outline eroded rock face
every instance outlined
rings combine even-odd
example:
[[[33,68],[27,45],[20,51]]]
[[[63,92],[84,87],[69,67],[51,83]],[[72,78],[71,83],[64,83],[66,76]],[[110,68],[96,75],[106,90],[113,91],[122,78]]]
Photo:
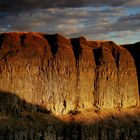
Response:
[[[96,64],[96,76],[95,81],[96,79],[95,86],[96,88],[95,93],[96,97],[95,102],[96,105],[103,108],[113,108],[111,107],[118,108],[124,108],[128,107],[135,106],[137,105],[139,101],[138,84],[138,79],[136,69],[136,67],[134,63],[134,60],[130,53],[125,49],[120,46],[117,45],[111,41],[107,42],[97,42],[97,46],[94,50],[93,48]]]
[[[140,62],[139,64],[140,56],[140,42],[138,42],[134,44],[131,44],[121,45],[128,50],[131,54],[134,59],[134,62],[136,66],[138,78],[139,84],[140,82]],[[140,87],[139,90],[140,92]]]
[[[56,114],[66,114],[72,110],[76,110],[93,109],[94,107],[103,108],[122,108],[134,106],[137,106],[139,101],[138,86],[138,82],[136,68],[133,57],[131,55],[126,49],[110,41],[88,41],[83,37],[72,39],[68,39],[58,34],[53,35],[49,35],[38,33],[6,33],[4,34],[0,34],[0,90],[3,92],[11,92],[30,103],[39,105]]]

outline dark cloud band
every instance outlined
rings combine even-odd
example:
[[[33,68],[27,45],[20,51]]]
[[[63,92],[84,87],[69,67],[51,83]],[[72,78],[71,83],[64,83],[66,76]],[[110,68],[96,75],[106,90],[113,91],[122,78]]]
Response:
[[[11,11],[30,10],[38,8],[43,8],[41,9],[47,8],[58,7],[58,8],[79,7],[89,7],[100,6],[113,6],[113,7],[129,5],[130,6],[137,5],[138,3],[140,4],[139,0],[133,0],[133,3],[132,0],[100,0],[77,0],[79,1],[73,0],[41,0],[1,0],[0,3],[0,11]]]

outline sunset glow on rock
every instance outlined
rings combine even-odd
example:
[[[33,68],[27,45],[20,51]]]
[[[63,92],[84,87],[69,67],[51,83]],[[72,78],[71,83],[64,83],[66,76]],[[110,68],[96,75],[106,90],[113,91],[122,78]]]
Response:
[[[124,48],[110,41],[88,41],[83,37],[72,39],[66,38],[58,34],[50,35],[38,33],[18,33],[8,33],[0,34],[1,44],[0,55],[1,59],[0,63],[1,75],[0,90],[3,92],[8,92],[16,95],[27,102],[39,105],[57,115],[66,114],[73,110],[82,111],[89,109],[91,110],[95,108],[103,109],[114,108],[126,108],[136,106],[138,105],[139,101],[138,80],[134,60],[130,53]]]

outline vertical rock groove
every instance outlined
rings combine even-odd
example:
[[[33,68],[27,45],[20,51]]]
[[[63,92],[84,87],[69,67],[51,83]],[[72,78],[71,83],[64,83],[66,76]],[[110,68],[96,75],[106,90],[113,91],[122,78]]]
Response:
[[[95,89],[95,106],[99,107],[100,108],[114,108],[115,106],[114,99],[115,101],[116,89],[117,85],[116,84],[116,67],[114,59],[111,52],[108,48],[102,46],[99,48],[94,50],[93,49],[96,63],[96,68],[95,85],[94,83]]]
[[[93,96],[94,88],[94,84],[95,68],[95,64],[93,55],[92,50],[89,46],[88,48],[88,43],[86,39],[84,37],[80,37],[80,38],[71,39],[72,44],[74,53],[75,54],[77,74],[77,96],[78,94],[77,100],[80,100],[75,102],[77,103],[78,101],[78,107],[81,108],[85,109],[86,108],[93,108],[94,94]]]
[[[27,34],[23,34],[21,35],[20,36],[20,40],[22,48],[24,46],[24,42],[26,35]]]
[[[5,37],[5,36],[4,32],[3,34],[0,34],[0,49],[2,46],[2,44]]]
[[[57,41],[59,40],[59,36],[61,35],[58,34],[54,34],[56,35],[45,35],[45,37],[47,40],[51,48],[52,55],[53,53],[55,55],[57,53],[58,49],[58,42]]]

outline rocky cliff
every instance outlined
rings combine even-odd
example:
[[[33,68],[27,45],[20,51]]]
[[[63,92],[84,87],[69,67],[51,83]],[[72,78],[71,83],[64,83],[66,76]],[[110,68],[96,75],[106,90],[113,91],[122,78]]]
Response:
[[[118,45],[111,41],[88,41],[83,37],[71,39],[66,38],[58,34],[51,35],[38,33],[4,33],[0,35],[0,90],[3,92],[8,92],[13,93],[29,103],[36,104],[56,114],[66,114],[73,110],[77,110],[81,111],[96,108],[104,109],[105,108],[125,108],[135,106],[137,106],[139,101],[138,80],[135,62],[134,59],[128,50]],[[14,105],[17,104],[15,99]],[[5,107],[3,109],[7,111]],[[35,107],[33,110],[37,110]]]
[[[83,37],[68,39],[59,34],[52,35],[39,33],[19,33],[14,32],[10,33],[1,33],[0,36],[0,140],[61,140],[140,140],[140,120],[139,97],[140,70],[139,59],[139,43],[130,45],[118,45],[111,41],[89,41]]]

